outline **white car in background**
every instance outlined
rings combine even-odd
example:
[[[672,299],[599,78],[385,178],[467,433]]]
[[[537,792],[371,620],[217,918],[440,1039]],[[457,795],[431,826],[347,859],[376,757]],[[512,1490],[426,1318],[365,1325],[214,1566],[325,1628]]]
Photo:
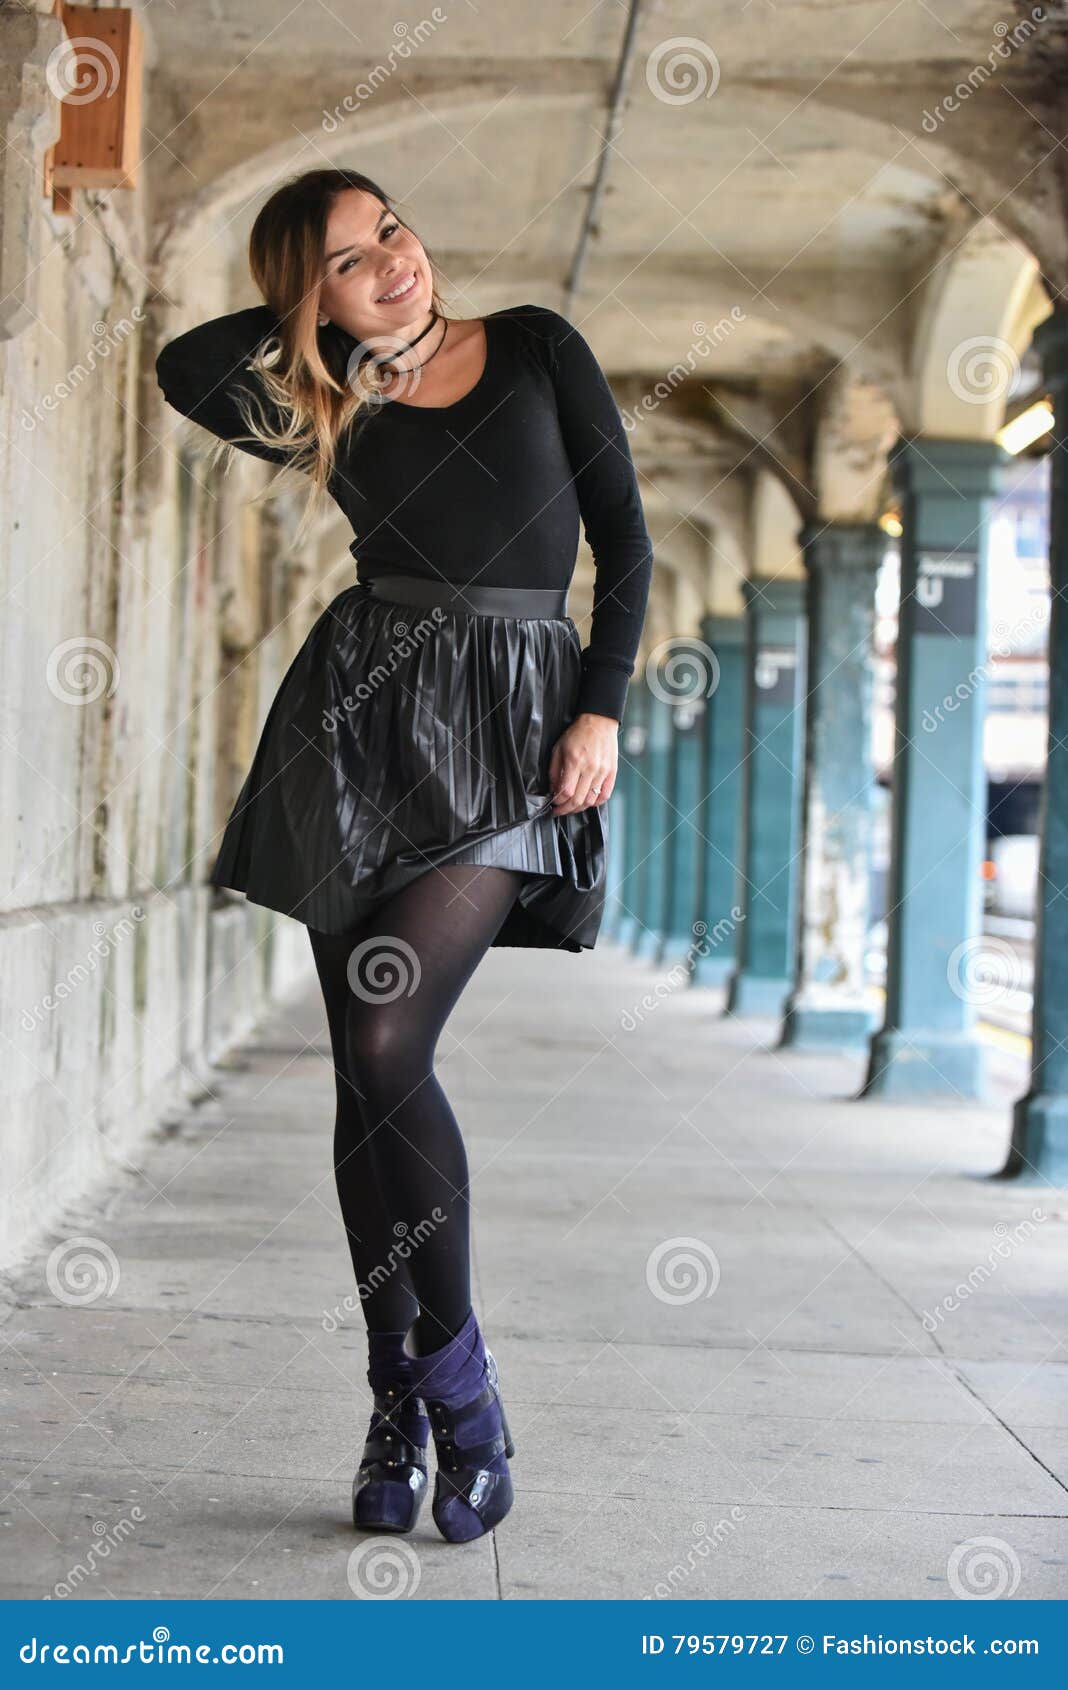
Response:
[[[986,869],[986,907],[989,914],[1029,920],[1035,915],[1040,841],[1037,835],[1013,835],[993,840],[989,846],[988,865]]]

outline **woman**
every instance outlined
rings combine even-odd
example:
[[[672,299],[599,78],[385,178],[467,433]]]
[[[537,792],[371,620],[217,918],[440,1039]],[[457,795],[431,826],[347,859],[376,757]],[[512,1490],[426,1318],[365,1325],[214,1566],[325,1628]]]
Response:
[[[432,1431],[438,1460],[432,1516],[446,1540],[468,1541],[493,1528],[512,1506],[511,1446],[495,1365],[471,1307],[468,1168],[460,1130],[432,1067],[437,1038],[462,989],[491,944],[582,950],[593,947],[602,915],[607,834],[603,811],[616,779],[618,730],[651,585],[651,549],[625,432],[605,377],[581,334],[556,312],[530,304],[468,320],[445,317],[432,259],[377,185],[357,172],[319,169],[282,186],[258,213],[250,238],[250,271],[266,303],[201,325],[165,345],[155,366],[167,401],[224,440],[310,477],[312,501],[326,491],[351,520],[359,578],[322,612],[282,681],[224,835],[212,880],[306,923],[324,996],[337,1083],[334,1159],[339,1198],[367,1326],[374,1411],[353,1491],[354,1523],[378,1531],[411,1529],[427,1485],[426,1447]],[[565,607],[582,521],[597,564],[591,634],[586,649]]]

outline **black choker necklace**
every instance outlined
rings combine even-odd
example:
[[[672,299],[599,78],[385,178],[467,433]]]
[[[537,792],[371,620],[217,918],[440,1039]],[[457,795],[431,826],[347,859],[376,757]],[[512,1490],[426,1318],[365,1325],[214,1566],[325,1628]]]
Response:
[[[387,379],[400,379],[424,368],[440,350],[447,336],[448,322],[434,311],[431,323],[407,346],[398,351],[381,357],[374,360],[379,368],[380,373],[384,373]],[[400,356],[426,334],[433,325],[434,321],[441,321],[444,325],[442,336],[427,358],[412,366],[403,366],[398,369],[391,368],[394,359]]]
[[[401,356],[404,352],[412,349],[430,330],[440,316],[432,305],[430,311],[430,320],[424,329],[411,341],[403,345],[387,359],[382,362],[391,362],[393,358]]]

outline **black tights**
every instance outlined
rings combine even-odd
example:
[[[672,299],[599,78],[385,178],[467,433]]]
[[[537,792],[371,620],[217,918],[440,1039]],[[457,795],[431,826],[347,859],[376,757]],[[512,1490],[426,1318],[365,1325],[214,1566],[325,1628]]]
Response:
[[[413,1348],[422,1355],[440,1347],[459,1329],[471,1308],[468,1167],[460,1128],[432,1068],[438,1037],[460,994],[509,912],[523,877],[522,871],[474,864],[455,864],[429,869],[379,907],[371,919],[353,932],[336,935],[308,929],[325,1001],[336,1075],[335,1178],[365,1320],[371,1331],[407,1331],[414,1321]]]

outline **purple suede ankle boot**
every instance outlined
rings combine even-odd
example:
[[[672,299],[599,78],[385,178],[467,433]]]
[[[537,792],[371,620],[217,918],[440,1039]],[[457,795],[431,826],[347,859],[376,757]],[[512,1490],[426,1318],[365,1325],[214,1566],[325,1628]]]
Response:
[[[491,1531],[510,1510],[514,1495],[507,1458],[515,1452],[503,1409],[495,1360],[485,1346],[473,1309],[458,1332],[441,1348],[425,1356],[405,1355],[411,1369],[412,1387],[426,1403],[438,1458],[432,1513],[438,1529],[448,1541],[467,1542]]]
[[[374,1407],[359,1469],[353,1481],[352,1498],[353,1524],[359,1528],[387,1532],[406,1532],[414,1527],[428,1483],[426,1453],[430,1426],[419,1397],[412,1388],[411,1359],[404,1350],[404,1333],[379,1333],[368,1330],[369,1360],[367,1378],[373,1393]]]

